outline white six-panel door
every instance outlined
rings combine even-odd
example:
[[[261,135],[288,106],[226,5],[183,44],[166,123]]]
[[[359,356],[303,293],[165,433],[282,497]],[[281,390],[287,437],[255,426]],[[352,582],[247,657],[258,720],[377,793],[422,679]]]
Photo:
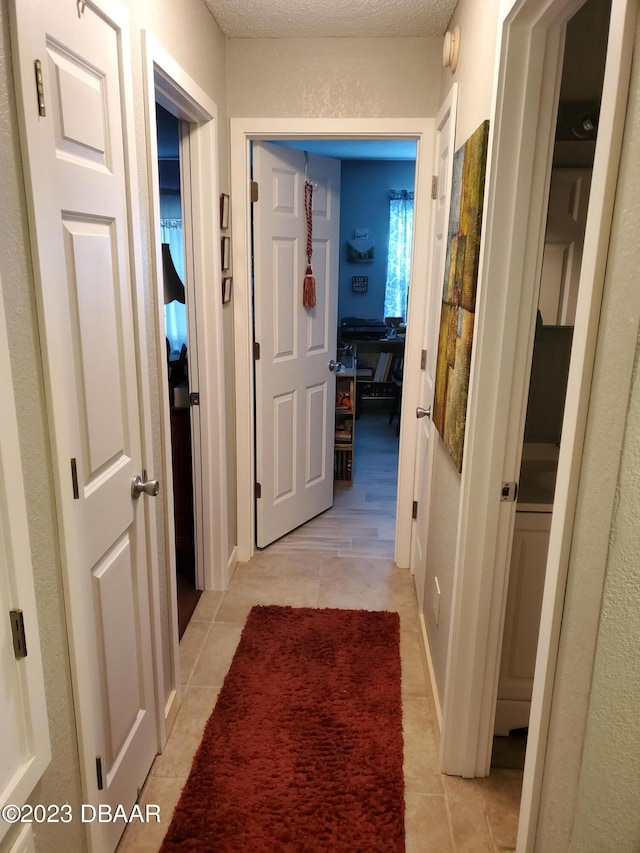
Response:
[[[436,118],[436,137],[434,174],[436,178],[436,194],[433,232],[427,319],[424,325],[423,349],[426,353],[425,368],[421,374],[420,395],[420,407],[431,413],[434,398],[439,324],[442,300],[447,231],[451,193],[451,184],[455,134],[455,123],[457,100],[457,85],[453,85]],[[430,415],[424,415],[420,421],[417,440],[415,494],[418,506],[412,538],[411,559],[411,570],[414,575],[419,605],[421,610],[425,597],[426,555],[429,514],[433,449],[433,427]],[[433,610],[437,610],[439,603],[433,599],[434,589],[426,591]]]
[[[151,764],[157,748],[144,501],[132,499],[131,479],[143,471],[136,340],[142,320],[135,316],[136,295],[130,237],[125,106],[122,100],[128,55],[127,16],[123,6],[110,0],[95,4],[53,3],[48,0],[20,0],[15,5],[14,31],[23,114],[26,169],[31,191],[30,220],[51,433],[84,798],[88,802],[133,805]],[[88,823],[93,850],[113,851],[125,825]],[[34,86],[34,61],[41,61],[45,115],[40,114]]]
[[[340,161],[314,155],[308,156],[308,174],[315,187],[313,195],[313,271],[316,284],[316,308],[304,308],[302,298],[306,261],[306,226],[304,204],[305,152],[267,143],[254,143],[253,158],[254,177],[259,187],[259,201],[253,205],[254,229],[254,270],[255,340],[260,344],[260,358],[256,362],[256,479],[261,485],[261,496],[257,500],[257,546],[265,546],[333,505],[333,461],[335,378],[328,365],[336,356],[338,273]]]

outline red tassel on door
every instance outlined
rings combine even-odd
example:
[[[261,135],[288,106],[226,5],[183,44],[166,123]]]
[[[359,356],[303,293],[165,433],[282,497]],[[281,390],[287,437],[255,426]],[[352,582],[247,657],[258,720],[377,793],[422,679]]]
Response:
[[[311,265],[308,265],[306,271],[303,283],[303,306],[307,308],[313,308],[316,304],[316,292],[315,279],[312,274],[312,270]]]
[[[306,273],[303,282],[303,306],[306,308],[313,308],[316,304],[316,284],[313,276],[311,262],[313,246],[312,235],[312,208],[313,184],[305,178],[304,195],[306,220],[307,230],[307,243],[306,247],[307,263]]]

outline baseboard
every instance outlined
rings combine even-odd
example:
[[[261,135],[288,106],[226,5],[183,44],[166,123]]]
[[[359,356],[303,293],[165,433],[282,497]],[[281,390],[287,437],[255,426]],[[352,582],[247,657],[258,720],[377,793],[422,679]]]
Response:
[[[236,567],[238,563],[238,549],[236,544],[233,548],[228,560],[227,569],[227,585],[231,580]]]
[[[181,702],[181,691],[179,688],[172,690],[166,703],[165,704],[165,727],[166,737],[168,738],[176,718]]]
[[[423,664],[426,670],[430,687],[430,699],[433,715],[437,722],[439,735],[442,730],[442,714],[433,664],[428,639],[427,631],[423,613],[419,613],[419,618],[420,630],[419,634],[420,638],[420,643],[423,659]]]

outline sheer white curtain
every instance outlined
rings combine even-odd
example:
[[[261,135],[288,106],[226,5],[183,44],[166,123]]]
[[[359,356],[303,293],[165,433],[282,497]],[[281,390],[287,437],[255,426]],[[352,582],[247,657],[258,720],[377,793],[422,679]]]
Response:
[[[185,284],[184,265],[184,253],[183,222],[181,216],[180,200],[179,196],[163,195],[161,199],[161,242],[169,244],[173,262],[181,281]],[[185,304],[174,301],[164,307],[166,335],[170,344],[171,359],[177,357],[183,344],[187,344],[187,321]]]
[[[406,322],[408,288],[409,284],[412,243],[414,192],[407,190],[390,190],[388,257],[384,307],[384,317],[402,317]]]

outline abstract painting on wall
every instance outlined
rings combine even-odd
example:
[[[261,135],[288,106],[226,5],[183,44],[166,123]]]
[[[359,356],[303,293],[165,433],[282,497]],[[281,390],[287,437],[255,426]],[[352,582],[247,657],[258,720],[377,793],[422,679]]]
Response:
[[[433,420],[457,468],[461,472],[466,419],[470,366],[474,327],[476,297],[489,124],[486,120],[454,155],[451,202],[448,231],[436,374]]]

